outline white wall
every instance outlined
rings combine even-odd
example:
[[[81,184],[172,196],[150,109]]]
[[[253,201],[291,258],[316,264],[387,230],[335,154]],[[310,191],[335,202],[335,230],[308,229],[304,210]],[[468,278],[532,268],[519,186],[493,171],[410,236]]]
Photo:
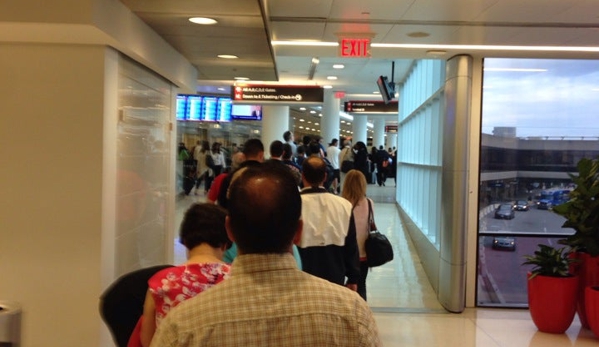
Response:
[[[21,302],[23,310],[23,347],[70,346],[98,346],[100,319],[98,313],[98,296],[101,289],[102,184],[103,166],[104,72],[105,48],[100,46],[59,46],[28,44],[0,45],[0,122],[1,156],[0,182],[2,197],[0,204],[0,295],[2,299]]]

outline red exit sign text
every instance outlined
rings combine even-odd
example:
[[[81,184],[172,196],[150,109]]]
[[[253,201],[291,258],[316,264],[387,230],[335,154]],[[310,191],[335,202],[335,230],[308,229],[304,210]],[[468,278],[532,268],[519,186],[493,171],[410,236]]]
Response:
[[[363,39],[349,38],[341,39],[339,47],[340,47],[340,57],[370,57],[370,39]]]

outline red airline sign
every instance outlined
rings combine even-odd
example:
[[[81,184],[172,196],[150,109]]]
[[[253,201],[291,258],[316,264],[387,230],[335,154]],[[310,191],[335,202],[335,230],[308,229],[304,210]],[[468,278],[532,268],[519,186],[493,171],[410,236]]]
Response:
[[[339,53],[341,57],[370,57],[370,39],[359,38],[344,38],[340,40],[339,49]]]

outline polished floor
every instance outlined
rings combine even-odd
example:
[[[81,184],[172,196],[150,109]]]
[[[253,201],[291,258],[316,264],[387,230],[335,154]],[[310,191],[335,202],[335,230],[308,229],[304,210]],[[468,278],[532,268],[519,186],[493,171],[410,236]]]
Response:
[[[384,188],[369,184],[368,196],[373,199],[376,222],[381,232],[387,235],[394,246],[395,258],[392,262],[371,270],[367,278],[368,302],[373,311],[385,346],[499,347],[515,347],[526,346],[533,347],[590,346],[599,347],[599,339],[589,330],[582,328],[577,318],[565,334],[557,335],[538,332],[531,320],[528,310],[520,309],[495,309],[469,308],[460,314],[449,313],[442,308],[423,270],[409,237],[403,230],[394,202],[395,190],[392,178]],[[179,222],[186,208],[192,203],[206,201],[201,193],[184,197],[177,202],[177,217]],[[175,239],[175,264],[185,261],[185,250]]]

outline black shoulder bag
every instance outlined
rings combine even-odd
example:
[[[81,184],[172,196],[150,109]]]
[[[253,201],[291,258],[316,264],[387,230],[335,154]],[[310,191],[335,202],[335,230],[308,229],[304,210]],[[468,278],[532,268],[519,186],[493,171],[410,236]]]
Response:
[[[369,267],[377,267],[393,260],[393,249],[391,244],[387,237],[378,231],[375,223],[370,200],[368,200],[369,210],[369,227],[370,231],[365,243],[365,247],[367,258],[367,263]]]

